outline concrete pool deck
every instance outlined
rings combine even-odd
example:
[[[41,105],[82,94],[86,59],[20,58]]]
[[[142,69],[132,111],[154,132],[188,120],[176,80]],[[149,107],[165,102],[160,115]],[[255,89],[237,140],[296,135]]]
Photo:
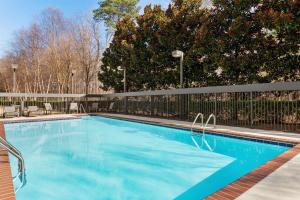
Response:
[[[7,118],[0,118],[0,122],[7,123],[25,122],[37,121],[41,121],[58,120],[72,119],[76,119],[81,118],[79,117],[83,115],[77,114],[55,114],[51,115],[40,115],[28,117],[23,116],[19,117]]]
[[[225,200],[229,199],[250,200],[259,200],[284,199],[288,200],[293,199],[300,199],[300,185],[299,187],[300,177],[299,173],[300,171],[300,134],[274,131],[269,131],[236,127],[222,126],[216,126],[215,128],[210,127],[206,130],[213,133],[238,137],[253,138],[267,141],[291,143],[296,145],[292,148],[284,153],[244,176],[208,197],[207,199],[213,200],[220,199]],[[162,125],[187,129],[191,128],[191,122],[137,116],[107,113],[92,114],[92,115],[135,121],[146,123]],[[7,153],[0,148],[0,200],[15,199],[12,182],[7,180],[9,175],[11,181],[11,175]],[[5,137],[4,126],[1,131],[1,122],[6,123],[41,121],[55,120],[72,119],[77,119],[82,115],[72,114],[60,114],[58,115],[47,115],[32,117],[25,117],[4,119],[0,119],[0,135]],[[201,131],[201,127],[198,125],[194,127],[199,131]]]
[[[300,154],[299,154],[271,174],[257,184],[255,185],[246,192],[239,197],[238,200],[291,200],[300,199]]]

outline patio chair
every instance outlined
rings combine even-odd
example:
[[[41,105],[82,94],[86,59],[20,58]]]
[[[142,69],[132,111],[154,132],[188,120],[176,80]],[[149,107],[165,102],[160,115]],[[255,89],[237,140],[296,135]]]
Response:
[[[98,103],[92,103],[92,105],[89,110],[92,111],[98,112],[99,108],[99,107]]]
[[[28,106],[27,111],[27,116],[29,117],[31,113],[35,113],[39,112],[39,110],[38,106]]]
[[[14,116],[19,117],[19,112],[16,108],[15,106],[5,106],[4,109],[3,113],[3,117],[6,118],[8,116]]]
[[[49,103],[44,103],[45,110],[45,114],[51,113],[49,114],[51,114],[53,110],[51,104]]]
[[[70,114],[73,110],[74,111],[78,113],[79,112],[78,105],[77,103],[70,103],[69,113],[70,111]]]
[[[107,105],[98,109],[98,111],[103,112],[108,112],[112,110],[114,105],[114,102],[111,102],[108,107]]]
[[[111,102],[109,107],[108,110],[108,111],[112,111],[113,110],[114,102]]]

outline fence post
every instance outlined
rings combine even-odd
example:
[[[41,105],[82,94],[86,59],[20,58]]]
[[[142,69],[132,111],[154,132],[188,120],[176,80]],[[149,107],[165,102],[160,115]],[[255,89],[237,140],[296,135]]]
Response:
[[[215,108],[215,112],[214,110],[215,113],[214,114],[217,118],[217,93],[215,93],[215,102],[214,104]]]
[[[250,125],[252,128],[253,124],[253,92],[250,92]]]
[[[20,112],[20,116],[23,116],[24,110],[24,101],[25,100],[21,99]]]
[[[128,105],[127,107],[128,103],[127,105],[128,99],[127,95],[126,97],[125,95],[124,102],[124,110],[126,115],[128,112]]]
[[[166,108],[167,112],[166,115],[168,119],[169,117],[169,97],[170,96],[166,95]]]
[[[150,115],[153,116],[154,114],[154,109],[153,105],[154,101],[154,97],[152,94],[150,97]]]

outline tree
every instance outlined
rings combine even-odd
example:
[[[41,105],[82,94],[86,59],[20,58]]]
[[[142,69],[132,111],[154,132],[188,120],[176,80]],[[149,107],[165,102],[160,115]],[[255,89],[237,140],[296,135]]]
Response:
[[[216,85],[226,85],[276,81],[280,80],[291,81],[300,79],[299,64],[300,60],[299,39],[300,30],[299,19],[299,1],[291,0],[286,1],[256,0],[238,1],[232,0],[228,1],[220,0],[213,1],[213,6],[208,9],[204,7],[200,0],[173,0],[167,10],[162,10],[160,6],[146,6],[142,15],[122,22],[116,32],[111,46],[104,54],[103,62],[110,64],[103,68],[103,73],[99,77],[105,84],[105,89],[112,88],[121,89],[122,72],[116,70],[120,63],[128,68],[127,76],[130,81],[128,85],[131,91],[146,89],[156,89],[177,87],[179,82],[179,61],[170,55],[173,50],[178,49],[184,52],[184,87],[194,87]],[[121,63],[120,57],[124,59]]]
[[[114,89],[116,92],[123,91],[123,82],[122,84],[123,76],[123,70],[126,68],[128,76],[127,78],[128,88],[132,89],[132,85],[134,85],[136,78],[134,77],[137,73],[132,73],[131,69],[135,67],[133,67],[132,59],[134,55],[132,51],[134,43],[136,39],[136,26],[133,20],[128,16],[123,19],[117,23],[115,36],[112,41],[110,47],[106,49],[103,55],[101,71],[99,73],[99,79],[102,83],[105,90]]]
[[[0,78],[1,82],[0,85],[0,92],[9,92],[10,90],[9,85],[7,80],[9,77],[7,76],[9,72],[9,69],[7,68],[6,67],[8,60],[9,59],[3,58],[1,59],[0,60]]]
[[[71,74],[72,66],[75,57],[73,49],[73,39],[70,34],[71,33],[65,33],[62,35],[57,39],[48,43],[50,44],[48,45],[44,52],[47,56],[48,55],[45,59],[45,64],[46,62],[47,66],[51,66],[51,73],[49,78],[52,79],[52,78],[57,82],[58,86],[59,93],[67,93],[71,92],[70,85]]]
[[[103,21],[107,27],[106,32],[107,32],[106,39],[106,47],[111,40],[111,38],[116,28],[116,24],[123,18],[126,16],[133,17],[139,16],[138,15],[139,10],[140,8],[136,4],[140,1],[138,0],[102,0],[98,2],[99,6],[100,7],[94,10],[93,11],[94,15],[94,19],[97,21]]]
[[[195,44],[196,37],[198,29],[202,26],[204,20],[207,13],[206,9],[202,8],[202,1],[198,0],[174,0],[172,5],[166,10],[166,14],[169,18],[169,22],[165,29],[165,41],[166,53],[165,57],[167,57],[170,59],[169,66],[177,66],[174,76],[176,77],[173,83],[175,86],[179,84],[179,62],[177,58],[171,58],[171,51],[178,49],[184,52],[184,70],[183,74],[184,80],[184,87],[191,87],[202,86],[206,85],[210,78],[207,73],[204,69],[201,61],[202,53],[197,50],[199,50]]]
[[[44,43],[42,37],[43,33],[40,27],[37,23],[33,23],[28,29],[24,29],[16,33],[14,41],[12,43],[12,48],[7,57],[9,61],[9,65],[15,63],[19,65],[18,74],[23,74],[24,84],[18,84],[18,90],[22,90],[28,92],[44,92],[45,86],[44,88],[43,77],[45,76],[42,64],[43,61],[42,50],[44,47]]]
[[[95,85],[93,82],[97,79],[97,72],[99,71],[100,53],[99,31],[98,27],[92,18],[81,17],[70,19],[65,18],[61,12],[57,9],[49,8],[42,12],[40,16],[28,27],[18,31],[12,41],[11,48],[1,62],[2,68],[10,73],[2,73],[0,87],[8,91],[12,91],[12,81],[11,64],[18,64],[17,77],[17,91],[29,93],[71,93],[71,77],[76,85],[76,91],[80,93],[86,93],[91,91],[91,87]],[[76,76],[72,77],[72,70],[77,70]],[[98,81],[98,88],[100,84]]]
[[[259,73],[264,62],[262,59],[261,55],[264,51],[263,45],[263,36],[261,24],[256,20],[255,16],[260,0],[238,1],[232,1],[214,0],[214,8],[210,11],[210,15],[208,16],[204,26],[199,29],[198,38],[197,42],[199,47],[204,52],[204,64],[206,69],[217,70],[220,78],[221,84],[237,84],[250,83],[262,81]]]
[[[120,91],[122,84],[122,72],[117,69],[118,65],[126,66],[128,81],[127,81],[130,91],[176,87],[179,85],[179,61],[171,56],[171,52],[176,49],[180,49],[186,53],[184,66],[186,78],[185,80],[186,86],[190,86],[199,80],[201,69],[193,52],[196,30],[201,25],[201,19],[205,12],[200,9],[201,5],[201,1],[196,0],[188,1],[174,1],[174,5],[170,5],[166,12],[158,5],[153,6],[149,5],[144,8],[144,13],[136,18],[136,24],[134,19],[130,18],[125,18],[119,22],[111,46],[104,52],[102,72],[99,77],[105,86],[104,89],[113,88]]]
[[[160,48],[164,48],[162,43],[159,41],[163,32],[163,28],[167,21],[164,11],[162,10],[160,6],[146,6],[144,10],[144,14],[138,17],[135,22],[131,17],[126,17],[118,23],[114,38],[109,48],[104,52],[102,72],[99,75],[99,79],[104,83],[104,89],[114,88],[117,91],[123,91],[122,87],[123,73],[118,67],[126,68],[127,80],[127,86],[128,90],[133,91],[147,89],[155,89],[164,85],[169,73],[163,62],[161,64],[156,62],[162,60],[157,50]]]
[[[279,1],[263,0],[261,3],[257,13],[257,20],[261,23],[264,28],[265,38],[265,44],[266,50],[264,54],[266,62],[264,65],[264,69],[266,73],[266,77],[268,81],[278,80],[291,81],[300,80],[300,25],[299,21],[300,17],[300,2],[296,0]]]
[[[169,20],[165,14],[165,11],[158,5],[153,6],[149,5],[144,8],[144,14],[137,18],[137,37],[136,41],[134,45],[135,58],[134,62],[135,66],[134,72],[139,74],[139,80],[136,80],[137,85],[136,89],[157,89],[165,87],[174,82],[170,78],[174,72],[172,68],[169,64],[170,52],[168,56],[165,56],[165,52],[167,51],[164,40],[166,36],[164,32],[166,26]]]
[[[75,53],[79,67],[79,72],[82,76],[83,81],[85,86],[85,91],[84,89],[85,94],[89,94],[89,87],[91,82],[96,79],[98,70],[100,67],[100,43],[99,28],[94,21],[87,18],[82,18],[77,20],[77,23],[75,23],[73,31]]]

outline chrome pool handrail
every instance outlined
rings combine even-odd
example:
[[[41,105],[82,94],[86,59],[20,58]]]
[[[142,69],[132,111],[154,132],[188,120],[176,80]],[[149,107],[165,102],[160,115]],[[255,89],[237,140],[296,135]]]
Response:
[[[18,162],[18,173],[14,179],[13,181],[15,181],[16,178],[19,178],[21,183],[15,190],[15,194],[16,193],[26,184],[26,180],[25,165],[24,159],[20,151],[15,147],[4,139],[5,138],[0,137],[0,145],[11,154],[15,157],[17,158]]]
[[[199,117],[201,117],[201,127],[203,127],[204,117],[205,116],[201,113],[198,113],[194,120],[192,125],[191,128],[191,138],[195,145],[198,149],[201,149],[199,145],[195,139],[194,136],[193,130],[196,123]]]
[[[198,149],[202,149],[201,148],[197,141],[195,140],[193,132],[194,126],[199,116],[201,116],[202,118],[202,143],[201,145],[202,147],[204,143],[206,147],[207,145],[207,147],[209,151],[213,151],[215,147],[216,144],[214,142],[214,148],[211,147],[208,143],[205,138],[205,131],[208,124],[211,119],[212,118],[213,118],[214,128],[216,127],[216,117],[213,113],[209,115],[209,116],[204,126],[203,127],[203,115],[202,113],[198,113],[198,114],[195,119],[192,125],[191,130],[192,134],[191,136],[194,143]]]
[[[191,125],[191,129],[192,133],[194,128],[196,121],[197,123],[197,119],[199,118],[200,115],[201,117],[201,125],[203,128],[203,124],[204,120],[203,122],[204,118],[204,115],[202,113],[198,113],[193,122],[192,127]]]
[[[215,129],[216,125],[216,117],[213,113],[211,114],[210,114],[205,124],[202,128],[202,143],[201,147],[204,143],[206,145],[209,151],[214,151],[216,145],[215,143],[215,139],[214,142],[214,146],[213,148],[210,146],[205,138],[205,131],[209,122],[210,122],[211,118],[213,118],[213,124]],[[193,140],[195,143],[194,139]],[[198,147],[198,144],[197,145]]]
[[[209,122],[211,119],[212,117],[213,119],[213,124],[215,129],[216,125],[216,116],[214,114],[210,114],[210,115],[204,126],[202,131],[204,135],[205,133],[205,131]]]

